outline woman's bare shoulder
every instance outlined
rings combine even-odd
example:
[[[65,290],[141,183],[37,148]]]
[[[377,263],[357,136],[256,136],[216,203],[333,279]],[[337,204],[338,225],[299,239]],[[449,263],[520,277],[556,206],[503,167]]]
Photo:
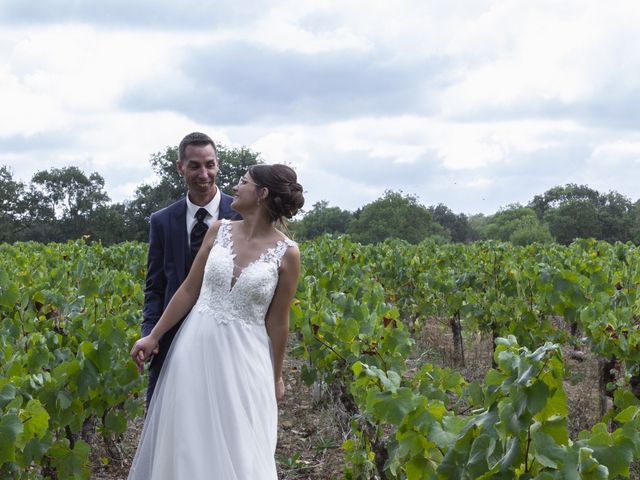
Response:
[[[295,270],[299,270],[300,264],[300,251],[297,243],[289,240],[287,243],[288,247],[282,256],[281,262],[282,268],[291,268]]]

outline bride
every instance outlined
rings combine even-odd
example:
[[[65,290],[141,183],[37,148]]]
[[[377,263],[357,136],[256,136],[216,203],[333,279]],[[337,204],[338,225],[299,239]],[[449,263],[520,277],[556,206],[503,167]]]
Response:
[[[137,341],[130,352],[140,371],[156,347],[162,335],[188,313],[187,317],[171,347],[152,398],[138,448],[129,475],[129,479],[152,480],[197,480],[201,479],[242,480],[276,479],[275,451],[277,438],[277,403],[284,395],[282,368],[288,331],[289,312],[300,270],[300,255],[297,245],[275,228],[285,218],[291,218],[304,203],[302,189],[291,167],[276,165],[253,165],[235,187],[232,208],[242,215],[243,220],[233,222],[225,220],[214,223],[208,231],[188,276],[149,335]]]

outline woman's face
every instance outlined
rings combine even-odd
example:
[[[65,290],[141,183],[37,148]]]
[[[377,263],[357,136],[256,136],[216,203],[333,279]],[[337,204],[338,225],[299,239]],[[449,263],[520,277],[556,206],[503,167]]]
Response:
[[[234,194],[234,198],[231,204],[232,208],[237,211],[258,205],[259,193],[259,187],[247,171],[240,179],[237,185],[233,187]]]

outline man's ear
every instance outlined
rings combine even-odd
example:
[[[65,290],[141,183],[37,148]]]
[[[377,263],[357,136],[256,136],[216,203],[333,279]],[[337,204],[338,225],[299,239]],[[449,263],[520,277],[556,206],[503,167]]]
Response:
[[[176,168],[180,176],[184,177],[184,164],[181,160],[177,160],[176,163]]]

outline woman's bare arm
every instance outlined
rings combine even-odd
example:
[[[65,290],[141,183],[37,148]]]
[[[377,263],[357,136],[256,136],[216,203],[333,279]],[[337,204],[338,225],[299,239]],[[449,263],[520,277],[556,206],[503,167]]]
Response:
[[[162,315],[148,336],[138,340],[131,350],[131,355],[141,372],[145,361],[150,357],[157,348],[160,338],[189,312],[197,300],[202,284],[204,273],[204,269],[209,252],[212,247],[220,225],[218,220],[208,229],[200,249],[185,280],[178,289],[167,306]]]
[[[277,400],[281,400],[284,395],[284,385],[282,379],[282,370],[288,335],[291,303],[295,295],[300,269],[300,254],[297,246],[290,246],[282,258],[278,284],[266,317],[266,328],[272,344],[274,361],[274,376]]]

